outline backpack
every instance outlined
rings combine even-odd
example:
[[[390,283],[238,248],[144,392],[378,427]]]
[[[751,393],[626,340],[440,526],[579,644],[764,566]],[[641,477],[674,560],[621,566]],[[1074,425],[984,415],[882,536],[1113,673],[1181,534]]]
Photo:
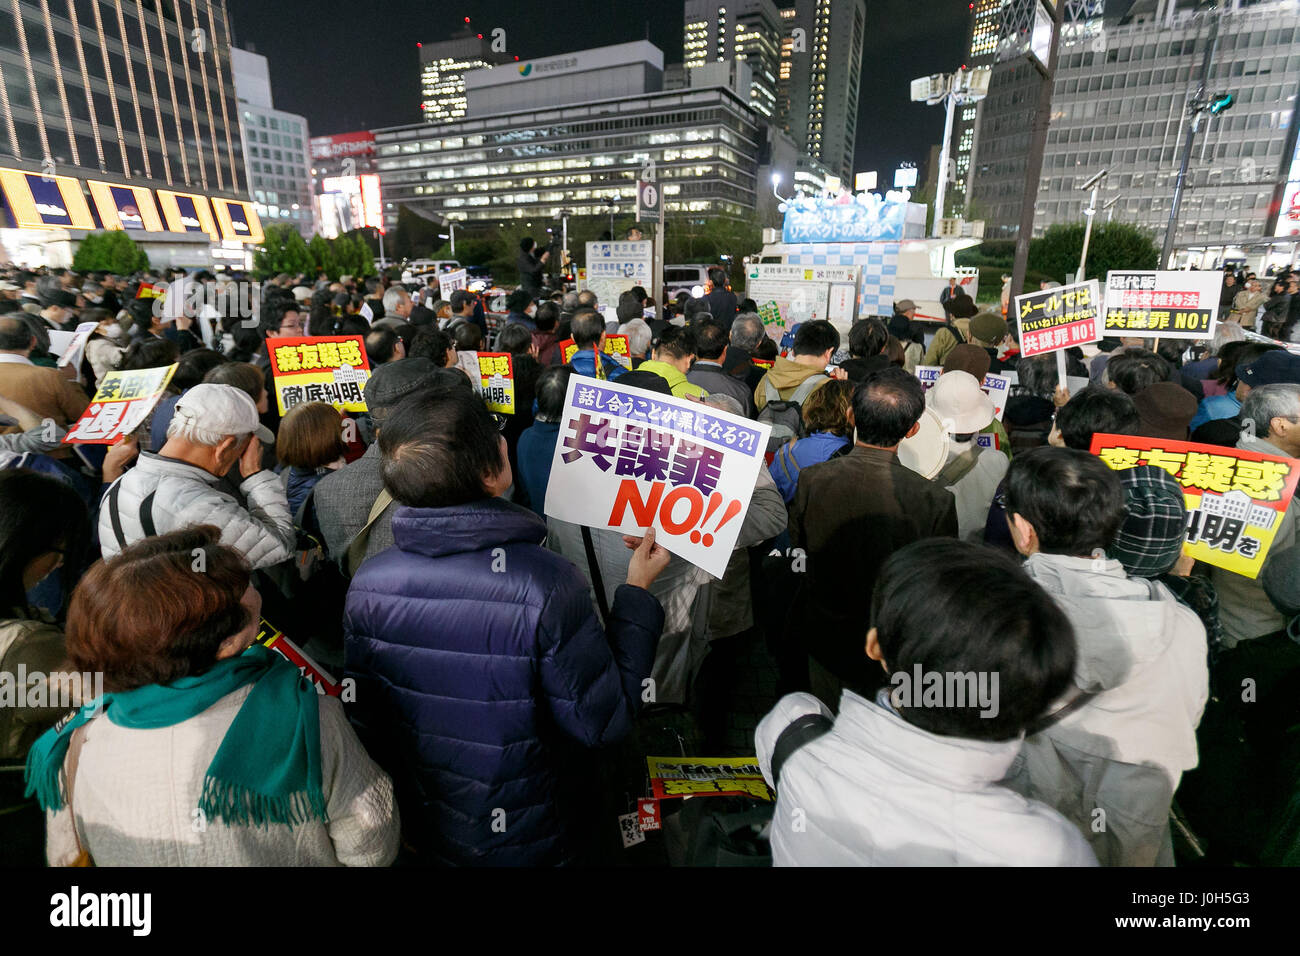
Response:
[[[789,441],[804,436],[801,405],[816,388],[830,379],[827,375],[820,373],[810,377],[800,384],[788,400],[782,399],[778,390],[771,382],[769,377],[764,378],[766,403],[756,419],[772,427],[766,450],[769,454],[775,452]]]

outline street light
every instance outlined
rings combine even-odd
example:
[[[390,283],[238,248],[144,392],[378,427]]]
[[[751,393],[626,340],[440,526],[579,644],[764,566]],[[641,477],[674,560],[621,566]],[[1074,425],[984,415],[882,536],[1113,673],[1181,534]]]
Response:
[[[991,74],[991,67],[978,67],[972,70],[963,70],[950,74],[936,74],[915,79],[911,84],[911,100],[931,105],[946,104],[945,124],[938,169],[933,235],[937,237],[940,233],[940,220],[947,216],[944,206],[948,176],[948,168],[955,106],[979,102],[987,96]]]
[[[773,172],[771,175],[771,182],[773,195],[779,202],[784,203],[788,201],[778,193],[778,188],[782,178],[780,172]]]
[[[1091,190],[1091,194],[1089,206],[1084,212],[1087,219],[1079,266],[1076,281],[1083,282],[1086,277],[1084,273],[1094,220],[1097,209],[1097,197],[1100,186],[1108,174],[1108,170],[1104,168],[1083,183],[1078,188],[1084,191]]]

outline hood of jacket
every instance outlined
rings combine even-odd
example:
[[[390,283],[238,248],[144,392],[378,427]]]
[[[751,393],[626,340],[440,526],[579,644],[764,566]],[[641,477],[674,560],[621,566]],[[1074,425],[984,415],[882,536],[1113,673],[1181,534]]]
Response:
[[[1112,689],[1124,683],[1133,671],[1147,666],[1166,651],[1176,631],[1173,621],[1179,605],[1161,585],[1144,579],[1128,577],[1119,561],[1037,553],[1027,559],[1023,569],[1054,597],[1072,622],[1077,643],[1076,683],[1085,690],[1095,692]]]
[[[666,380],[674,396],[680,397],[686,394],[702,396],[708,394],[703,388],[688,381],[686,375],[673,366],[663,362],[652,360],[646,360],[638,367],[638,371],[650,372],[660,376]]]
[[[440,508],[399,507],[393,516],[392,525],[395,544],[401,551],[433,557],[477,551],[512,543],[541,544],[546,536],[546,524],[533,512],[500,498],[489,498],[470,503]]]
[[[824,374],[824,370],[792,361],[783,357],[778,356],[766,374],[768,379],[772,384],[785,397],[786,391],[793,391],[807,379],[820,374]]]

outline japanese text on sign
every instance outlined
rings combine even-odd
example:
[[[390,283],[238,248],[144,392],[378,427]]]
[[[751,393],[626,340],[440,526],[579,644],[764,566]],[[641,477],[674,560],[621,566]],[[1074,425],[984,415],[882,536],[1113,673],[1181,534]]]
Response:
[[[1019,296],[1015,300],[1015,309],[1020,331],[1021,354],[1026,357],[1043,354],[1074,346],[1100,341],[1103,336],[1100,287],[1096,279],[1086,282]]]
[[[369,377],[369,363],[361,336],[339,336],[335,337],[300,337],[267,339],[280,414],[286,414],[293,406],[306,402],[326,402],[346,411],[365,411],[364,386]]]
[[[1112,271],[1107,274],[1105,305],[1105,330],[1109,333],[1138,332],[1144,337],[1209,338],[1213,333],[1219,299],[1221,278],[1218,273],[1194,271]]]
[[[172,365],[161,368],[109,372],[100,384],[92,401],[80,418],[68,431],[63,440],[66,444],[113,444],[132,433],[144,423],[164,392],[178,366]]]
[[[477,356],[479,389],[489,410],[503,414],[514,414],[516,410],[515,401],[515,389],[512,356],[508,353],[491,353],[479,352]]]
[[[708,795],[717,796],[750,796],[771,801],[772,795],[764,780],[757,758],[752,757],[728,758],[662,757],[651,756],[646,758],[654,798],[664,798]]]

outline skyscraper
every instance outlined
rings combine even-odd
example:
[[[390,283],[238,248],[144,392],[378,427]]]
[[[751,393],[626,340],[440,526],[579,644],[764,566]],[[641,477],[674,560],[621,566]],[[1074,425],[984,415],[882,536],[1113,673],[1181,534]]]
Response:
[[[961,216],[966,212],[971,162],[977,136],[981,102],[959,106],[954,121],[950,154],[955,165],[955,181],[950,183],[946,196],[947,214]],[[993,66],[996,60],[1004,0],[974,0],[971,11],[971,30],[966,59],[962,66],[970,71],[978,67]]]
[[[458,121],[466,117],[465,73],[475,70],[491,67],[517,58],[492,50],[492,40],[476,33],[470,25],[470,19],[465,17],[463,29],[448,40],[420,44],[421,82],[421,110],[425,121],[434,124]]]
[[[751,105],[762,117],[774,117],[777,107],[776,93],[781,41],[781,16],[772,0],[686,0],[683,53],[684,67],[690,69],[729,59],[746,60],[753,74],[753,82],[749,93]]]
[[[245,156],[249,185],[259,215],[266,221],[291,223],[307,239],[313,234],[312,192],[310,171],[308,124],[303,116],[275,109],[270,91],[269,70],[266,57],[237,47],[230,50],[232,69],[243,132]]]
[[[780,12],[783,30],[778,75],[777,120],[802,151],[822,162],[833,174],[850,183],[852,178],[862,54],[866,27],[865,0],[796,0],[794,7]]]

